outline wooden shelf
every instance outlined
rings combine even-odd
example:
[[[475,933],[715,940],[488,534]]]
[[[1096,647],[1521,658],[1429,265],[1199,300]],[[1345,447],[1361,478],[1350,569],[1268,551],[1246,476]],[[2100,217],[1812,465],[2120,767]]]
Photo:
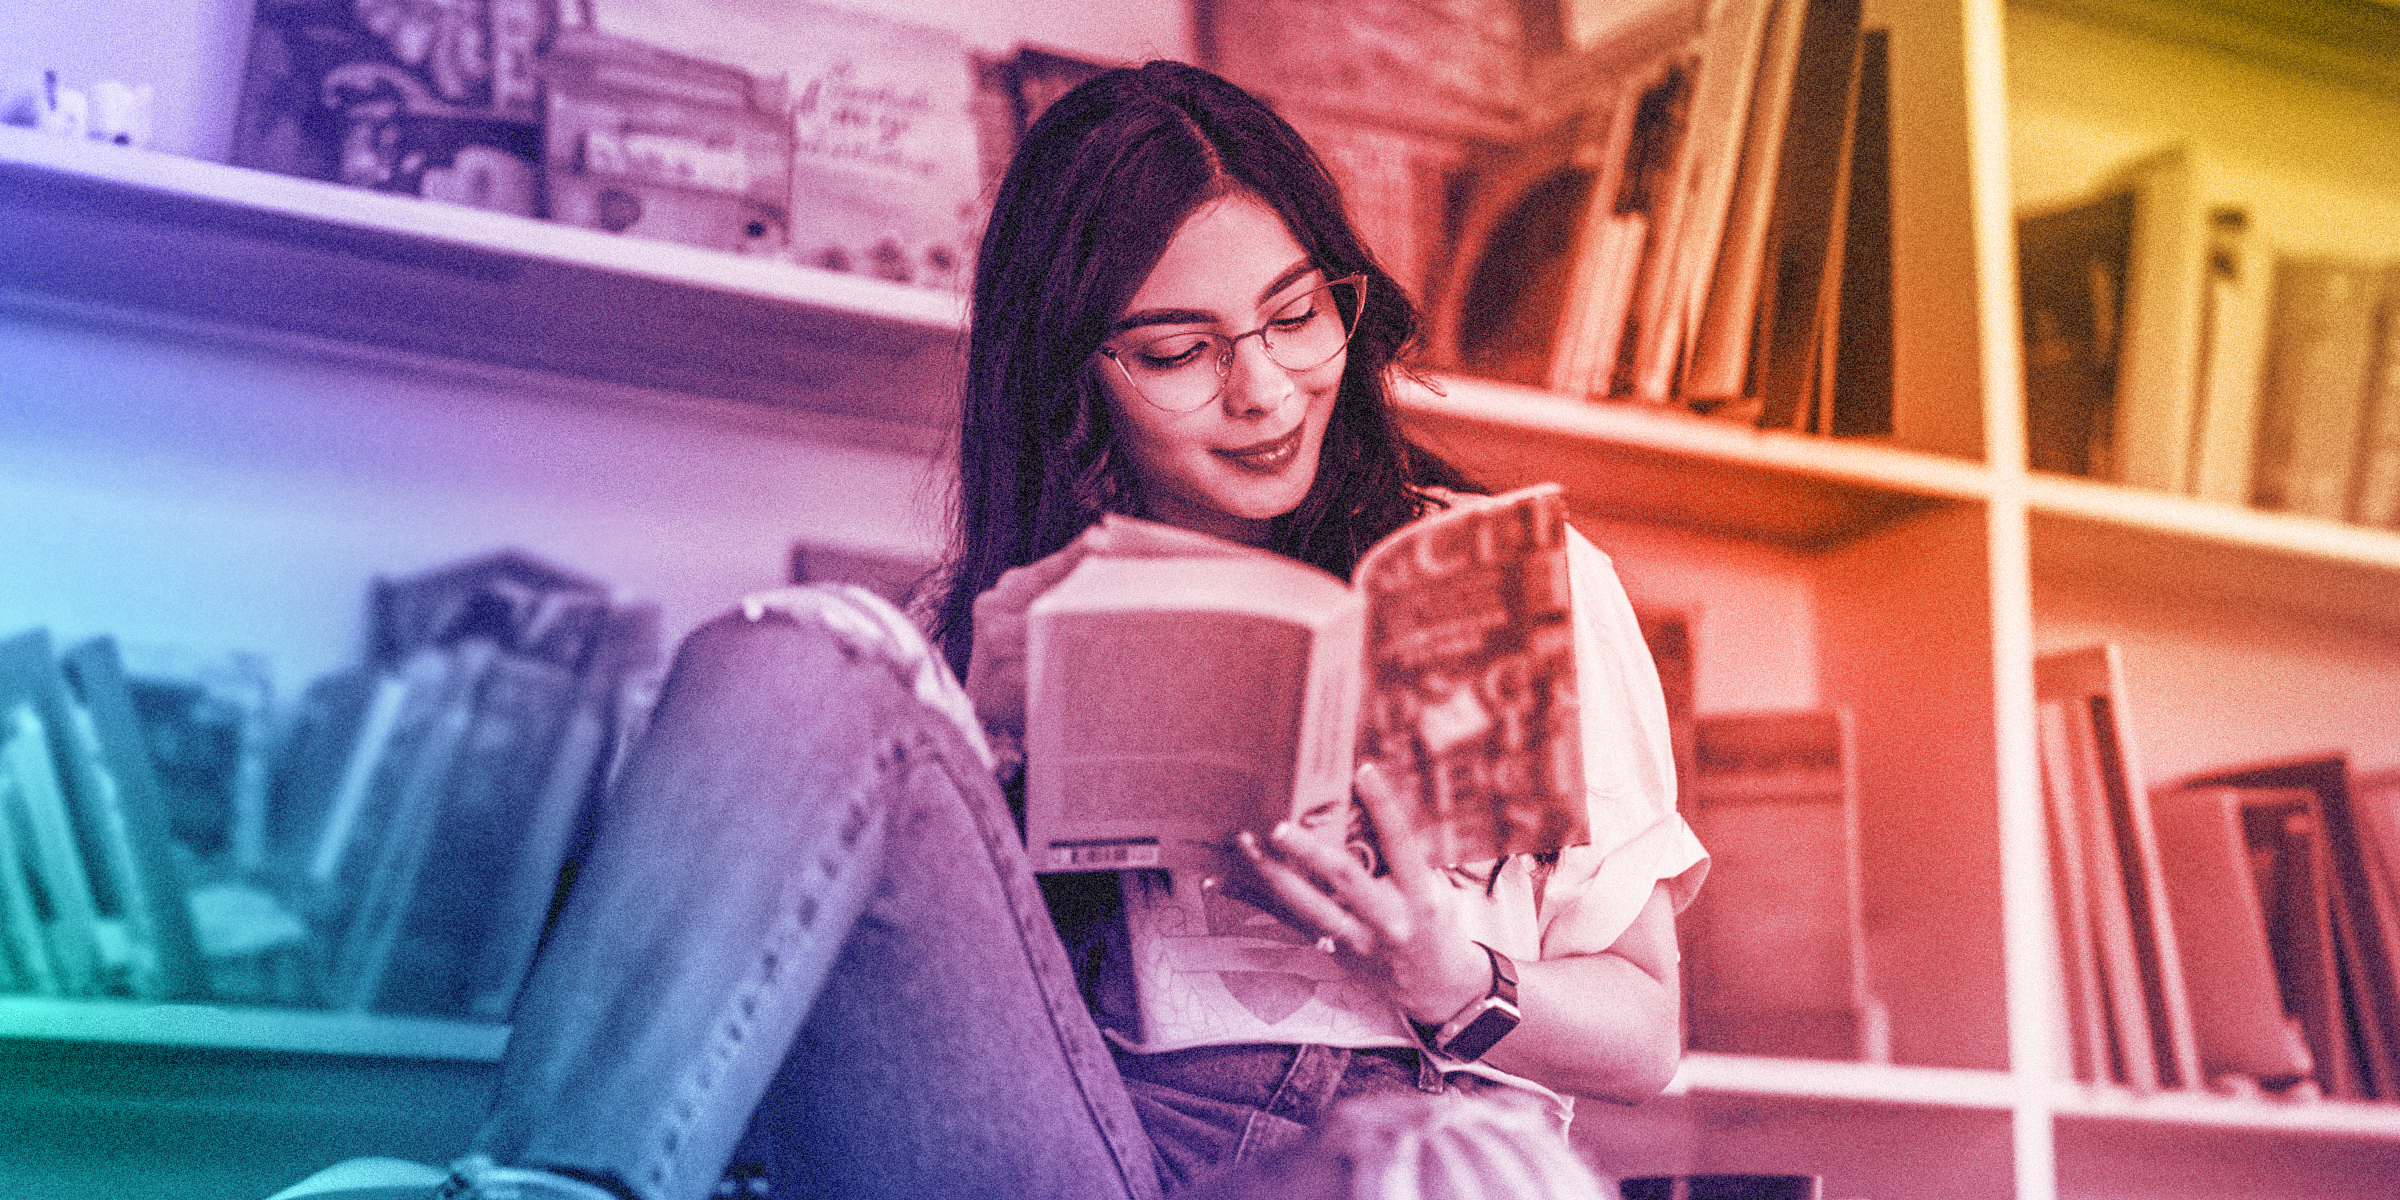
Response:
[[[2133,597],[2152,596],[2258,606],[2389,634],[2400,634],[2400,534],[2386,531],[2040,473],[2026,480],[2037,579],[2102,587]]]
[[[1768,1058],[1695,1052],[1686,1055],[1666,1093],[1672,1095],[1724,1094],[2005,1111],[2019,1102],[2018,1083],[2006,1072],[1819,1060]]]
[[[0,127],[0,257],[10,264],[0,295],[21,304],[86,308],[201,322],[238,336],[263,329],[677,392],[756,402],[929,430],[949,425],[964,325],[964,297],[875,280],[192,160]]]
[[[77,1042],[477,1062],[498,1062],[508,1036],[507,1026],[410,1017],[279,1008],[230,1007],[0,995],[0,1040]]]
[[[1496,489],[1553,479],[1565,485],[1571,505],[1589,514],[1758,540],[1807,551],[1827,549],[1929,508],[1988,497],[1992,477],[1980,464],[1866,443],[1751,428],[1651,407],[1580,401],[1564,395],[1487,380],[1442,376],[1400,391],[1404,420],[1415,435]]]
[[[2139,1093],[2120,1087],[2073,1084],[2061,1086],[2053,1099],[2054,1111],[2064,1120],[2125,1121],[2193,1127],[2344,1136],[2400,1142],[2400,1104],[2327,1101],[2306,1102],[2177,1092]]]

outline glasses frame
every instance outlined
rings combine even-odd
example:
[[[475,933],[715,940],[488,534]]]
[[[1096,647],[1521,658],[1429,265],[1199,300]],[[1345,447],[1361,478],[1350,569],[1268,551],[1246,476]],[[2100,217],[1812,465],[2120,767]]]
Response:
[[[1097,352],[1116,365],[1129,386],[1148,404],[1164,412],[1179,414],[1199,411],[1222,395],[1240,341],[1256,336],[1266,357],[1278,367],[1288,372],[1314,370],[1342,353],[1347,347],[1363,317],[1367,302],[1369,276],[1365,271],[1328,280],[1293,298],[1300,298],[1347,284],[1356,285],[1355,307],[1346,322],[1343,340],[1324,360],[1307,367],[1297,368],[1285,365],[1276,356],[1265,336],[1273,321],[1237,336],[1213,335],[1224,338],[1224,347],[1215,362],[1218,386],[1204,399],[1184,408],[1171,407],[1152,398],[1135,377],[1123,359],[1120,348],[1103,345]]]

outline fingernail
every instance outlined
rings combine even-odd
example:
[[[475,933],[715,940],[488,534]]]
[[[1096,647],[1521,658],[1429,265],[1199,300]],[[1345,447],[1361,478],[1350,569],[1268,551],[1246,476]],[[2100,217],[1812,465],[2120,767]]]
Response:
[[[1252,831],[1244,830],[1237,832],[1235,838],[1237,845],[1246,855],[1252,858],[1262,857],[1263,853],[1256,835]]]
[[[1297,832],[1294,826],[1287,820],[1276,824],[1270,832],[1270,838],[1279,844],[1288,842],[1297,836]]]
[[[1221,886],[1221,880],[1214,876],[1207,876],[1202,879],[1199,886],[1204,890],[1215,890]]]

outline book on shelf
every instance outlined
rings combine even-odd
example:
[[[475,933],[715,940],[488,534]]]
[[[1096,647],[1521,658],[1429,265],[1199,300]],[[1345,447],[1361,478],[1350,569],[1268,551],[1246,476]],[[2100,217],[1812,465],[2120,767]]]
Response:
[[[1461,368],[1586,397],[1666,404],[1775,427],[1851,435],[1890,433],[1889,36],[1863,26],[1857,0],[1732,0],[1726,4],[1655,4],[1616,21],[1590,45],[1541,66],[1525,131],[1472,172],[1458,256],[1434,302],[1434,350]]]
[[[2378,357],[2389,357],[2394,332],[2386,311],[2400,300],[2400,269],[2373,262],[2286,256],[2277,260],[2249,500],[2258,507],[2336,520],[2350,520],[2354,512],[2381,511],[2400,500],[2359,492],[2371,463],[2374,478],[2400,485],[2400,413],[2393,413],[2389,384],[2393,367],[2378,368]]]
[[[47,994],[88,997],[102,992],[105,966],[98,904],[68,810],[66,795],[56,767],[49,729],[32,702],[21,696],[10,696],[0,710],[0,764],[8,777],[6,818],[11,827],[11,840],[23,874],[11,890],[11,948],[29,982]]]
[[[614,604],[582,670],[574,677],[555,742],[517,797],[515,819],[486,835],[509,865],[496,894],[486,893],[487,911],[482,930],[464,949],[472,957],[465,998],[468,1013],[478,1019],[504,1020],[533,961],[564,884],[562,877],[573,855],[582,818],[608,776],[611,751],[630,703],[628,696],[658,663],[661,649],[660,614],[655,604]]]
[[[2278,1092],[2314,1075],[2323,1030],[2322,1015],[2305,1016],[2286,990],[2277,952],[2289,962],[2301,949],[2276,931],[2292,916],[2274,862],[2283,853],[2292,806],[2305,804],[2308,794],[2294,790],[2221,787],[2165,787],[2153,793],[2152,802],[2170,906],[2174,912],[2202,1070],[2212,1090],[2233,1092],[2255,1087]]]
[[[2036,660],[2037,741],[2057,867],[2052,876],[2072,889],[2060,909],[2088,917],[2087,928],[2063,928],[2069,1012],[2079,1073],[2145,1090],[2197,1087],[2203,1083],[2182,961],[2146,786],[2132,738],[2120,657],[2113,643],[2046,654]]]
[[[2130,271],[2134,198],[2128,191],[2051,212],[2020,216],[2017,222],[2018,278],[2024,361],[2028,462],[2033,469],[2082,476],[2106,476],[2111,473],[2125,284]]]
[[[63,663],[68,681],[89,718],[94,752],[106,781],[94,797],[105,809],[107,863],[134,939],[145,948],[131,988],[137,999],[192,1000],[208,997],[207,976],[188,901],[189,888],[177,856],[164,791],[135,698],[114,639],[101,636],[69,649]]]
[[[2236,204],[2214,204],[2207,211],[2206,281],[2202,301],[2195,407],[2189,445],[2189,493],[2197,497],[2237,505],[2249,504],[2272,263],[2246,207]]]
[[[1226,871],[1239,861],[1232,835],[1288,822],[1339,845],[1351,842],[1353,763],[1372,760],[1414,808],[1439,862],[1465,863],[1576,844],[1589,838],[1581,780],[1563,493],[1548,483],[1496,497],[1462,496],[1382,540],[1360,559],[1351,583],[1285,558],[1225,543],[1177,558],[1088,557],[1029,607],[1026,840],[1038,871],[1154,868]]]
[[[2400,528],[2400,261],[2385,266],[2382,287],[2374,306],[2370,332],[2371,353],[2362,397],[2361,442],[2349,500],[2348,518],[2355,523],[2382,528]]]
[[[81,646],[62,663],[46,631],[37,629],[0,643],[0,712],[7,719],[7,773],[12,777],[11,838],[41,925],[48,969],[31,971],[29,981],[62,995],[116,995],[152,1001],[206,998],[208,987],[194,933],[186,883],[168,833],[141,732],[115,666],[113,644],[102,641]],[[30,960],[35,947],[25,942],[19,952]]]
[[[2285,985],[2303,990],[2302,1020],[2309,1032],[2326,1092],[2339,1098],[2400,1099],[2400,965],[2394,957],[2395,898],[2378,886],[2368,838],[2352,804],[2346,755],[2324,754],[2204,773],[2182,781],[2183,786],[2278,790],[2286,797],[2277,807],[2254,805],[2282,839],[2274,855],[2274,908],[2286,914],[2275,936],[2296,945],[2309,969],[2295,972]]]
[[[1865,943],[1852,716],[1846,709],[1711,714],[1695,718],[1694,766],[1685,791],[1684,812],[1711,855],[1709,886],[1683,915],[1686,1038],[1690,1049],[1728,1053],[1873,1062],[1889,1061],[1889,1018],[1869,984]]]
[[[387,662],[370,692],[343,673],[319,696],[328,723],[355,713],[353,735],[330,728],[311,735],[317,749],[347,746],[341,770],[294,760],[292,769],[333,790],[319,805],[301,787],[285,793],[322,811],[308,872],[328,950],[327,1000],[341,1008],[503,1019],[540,940],[591,793],[610,757],[626,678],[653,665],[659,645],[655,607],[617,604],[593,581],[511,551],[396,580],[378,580],[371,591],[375,653]]]
[[[1672,56],[1633,76],[1611,105],[1597,153],[1603,168],[1593,179],[1575,240],[1547,382],[1550,389],[1579,395],[1608,396],[1631,386],[1623,376],[1644,318],[1635,305],[1658,245],[1668,174],[1680,154],[1690,80],[1686,63]]]

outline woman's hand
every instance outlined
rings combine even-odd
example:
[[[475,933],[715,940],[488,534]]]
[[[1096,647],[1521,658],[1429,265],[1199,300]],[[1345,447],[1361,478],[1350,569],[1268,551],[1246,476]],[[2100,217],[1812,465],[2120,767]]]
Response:
[[[1338,839],[1343,822],[1332,822],[1333,838],[1283,822],[1262,839],[1247,831],[1237,836],[1238,844],[1275,899],[1286,923],[1326,940],[1353,976],[1378,988],[1416,1020],[1437,1025],[1489,990],[1491,960],[1469,937],[1462,907],[1469,899],[1451,875],[1432,862],[1432,847],[1415,822],[1413,806],[1372,763],[1358,768],[1354,789],[1365,807],[1388,873],[1380,876]]]
[[[1287,822],[1262,839],[1245,832],[1236,839],[1268,890],[1277,914],[1295,928],[1325,938],[1353,977],[1377,987],[1419,1023],[1440,1024],[1489,990],[1491,961],[1467,934],[1466,906],[1484,901],[1433,861],[1429,840],[1414,824],[1414,808],[1370,765],[1358,772],[1356,791],[1368,812],[1389,872],[1379,878],[1351,850]],[[1521,1023],[1483,1057],[1484,1062],[1567,1093],[1631,1104],[1656,1094],[1670,1080],[1680,1055],[1678,959],[1669,891],[1656,884],[1641,911],[1608,947],[1516,960]]]
[[[1020,745],[1025,731],[1028,612],[1031,604],[1088,557],[1179,557],[1253,553],[1248,549],[1211,537],[1147,521],[1112,516],[1092,526],[1062,549],[1030,564],[1007,571],[973,603],[974,636],[964,689],[989,735]]]

